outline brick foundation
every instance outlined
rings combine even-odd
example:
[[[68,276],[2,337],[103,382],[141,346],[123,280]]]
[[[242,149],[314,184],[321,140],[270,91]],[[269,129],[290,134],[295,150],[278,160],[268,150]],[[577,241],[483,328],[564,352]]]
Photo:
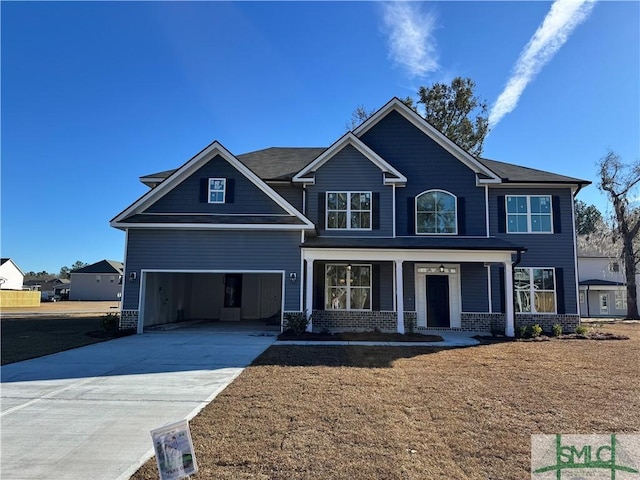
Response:
[[[387,333],[397,333],[397,315],[395,311],[349,311],[313,310],[313,332],[328,330],[333,332],[354,331],[372,331],[376,330]],[[504,334],[505,330],[505,317],[503,313],[461,313],[461,326],[457,328],[447,328],[417,327],[417,312],[413,311],[404,312],[405,332],[432,330],[480,332]],[[521,325],[529,325],[539,324],[545,333],[551,333],[554,324],[562,325],[564,333],[574,332],[576,327],[581,323],[579,315],[543,314],[516,314],[515,325],[516,332]],[[304,314],[301,312],[286,312],[293,314]]]
[[[530,325],[539,324],[545,333],[552,333],[554,324],[560,324],[563,329],[563,333],[573,333],[576,327],[580,325],[580,316],[573,314],[516,314],[515,326],[517,335],[518,328],[523,325],[530,326]]]
[[[138,318],[139,310],[122,310],[120,317],[120,324],[119,329],[122,330],[137,329],[138,322]]]

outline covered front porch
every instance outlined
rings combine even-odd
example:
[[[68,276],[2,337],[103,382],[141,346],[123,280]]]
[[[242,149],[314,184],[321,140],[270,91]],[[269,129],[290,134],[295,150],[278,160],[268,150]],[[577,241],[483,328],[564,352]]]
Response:
[[[357,239],[324,238],[303,244],[302,249],[305,266],[304,285],[304,302],[306,314],[310,317],[309,331],[376,330],[403,333],[410,331],[443,330],[478,331],[499,331],[508,336],[514,336],[515,330],[513,292],[513,267],[522,249],[502,241],[488,238],[474,239],[473,243],[458,238],[443,245],[440,239],[427,238],[381,239],[363,239],[358,247],[348,245]]]

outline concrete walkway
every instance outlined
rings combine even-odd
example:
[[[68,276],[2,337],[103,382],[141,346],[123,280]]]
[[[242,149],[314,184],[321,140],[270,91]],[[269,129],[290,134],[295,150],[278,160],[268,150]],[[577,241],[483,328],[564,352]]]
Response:
[[[261,353],[277,339],[275,335],[261,336],[247,332],[238,333],[190,331],[185,330],[131,336],[1,367],[1,455],[0,478],[13,480],[40,479],[106,480],[127,479],[153,454],[150,430],[186,418],[192,418],[232,381]]]

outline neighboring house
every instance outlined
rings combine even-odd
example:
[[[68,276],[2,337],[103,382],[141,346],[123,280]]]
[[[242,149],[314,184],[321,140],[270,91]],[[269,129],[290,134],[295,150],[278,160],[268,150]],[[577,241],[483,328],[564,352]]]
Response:
[[[512,337],[517,325],[538,323],[548,330],[558,322],[569,332],[579,323],[577,275],[573,213],[575,193],[591,182],[501,162],[475,158],[457,146],[395,97],[355,130],[344,135],[328,148],[271,148],[236,156],[215,141],[176,170],[140,177],[151,189],[112,220],[111,225],[126,232],[126,267],[121,328],[143,327],[185,319],[234,320],[280,318],[290,315],[311,315],[311,329],[396,331],[442,329],[473,331],[501,331]]]
[[[623,264],[619,258],[614,258],[601,252],[583,250],[578,252],[579,292],[579,302],[581,317],[625,317],[627,313],[627,290]],[[640,294],[640,283],[638,278],[636,282]]]
[[[11,258],[0,258],[0,289],[5,290],[22,290],[23,286],[24,273]]]
[[[122,289],[122,278],[124,267],[122,262],[107,260],[103,260],[71,272],[69,296],[69,300],[100,301],[119,300]]]

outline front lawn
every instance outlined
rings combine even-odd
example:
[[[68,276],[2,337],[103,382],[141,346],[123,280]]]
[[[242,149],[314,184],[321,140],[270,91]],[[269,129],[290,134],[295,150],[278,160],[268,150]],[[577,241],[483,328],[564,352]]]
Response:
[[[0,319],[1,339],[1,365],[38,357],[115,338],[117,334],[109,335],[102,329],[102,322],[103,316],[97,314],[93,316],[57,316],[18,318],[4,318]]]
[[[640,325],[619,324],[607,326],[602,330],[630,336],[630,340],[608,341],[584,340],[562,340],[543,342],[505,342],[458,349],[444,349],[435,347],[273,346],[264,353],[190,423],[200,472],[193,479],[502,479],[530,479],[530,434],[640,432],[640,374]],[[155,459],[149,460],[132,479],[158,479]]]

